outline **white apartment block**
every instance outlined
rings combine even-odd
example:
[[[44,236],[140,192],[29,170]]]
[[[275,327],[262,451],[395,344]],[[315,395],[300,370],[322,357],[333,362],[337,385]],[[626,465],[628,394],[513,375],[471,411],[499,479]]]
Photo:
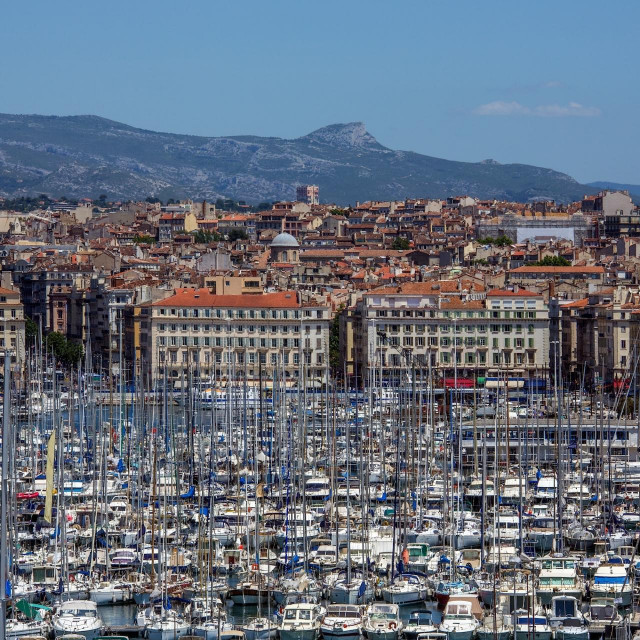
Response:
[[[442,377],[492,377],[502,375],[508,370],[510,376],[528,378],[545,376],[549,365],[549,335],[548,308],[541,295],[528,291],[493,290],[486,292],[482,286],[474,283],[455,281],[412,283],[374,290],[364,295],[357,312],[361,330],[354,330],[355,351],[361,366],[374,368],[384,380],[399,380],[409,367],[424,369],[429,367]]]
[[[24,363],[25,353],[25,327],[24,308],[20,300],[20,293],[11,289],[0,287],[0,354],[8,350],[11,357],[11,367],[14,372],[20,372]]]
[[[256,381],[261,373],[268,380],[277,372],[291,383],[304,374],[308,386],[318,386],[326,380],[328,365],[330,314],[328,307],[309,303],[302,303],[294,290],[272,293],[233,295],[216,295],[206,289],[178,289],[173,295],[151,304],[141,306],[142,329],[139,336],[142,357],[147,371],[153,376],[162,377],[166,374],[170,380],[177,380],[186,375],[196,376],[205,381],[214,377],[223,379],[245,377]]]

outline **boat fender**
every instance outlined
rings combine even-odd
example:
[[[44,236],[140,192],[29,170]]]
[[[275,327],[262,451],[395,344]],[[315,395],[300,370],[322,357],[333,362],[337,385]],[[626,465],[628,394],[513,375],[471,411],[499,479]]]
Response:
[[[395,630],[397,626],[397,623],[395,622],[390,622],[389,624],[389,628],[393,630]]]
[[[74,582],[75,580],[75,574],[69,574],[69,580],[70,582]]]
[[[254,563],[251,567],[253,571],[257,571],[259,568],[258,564]]]

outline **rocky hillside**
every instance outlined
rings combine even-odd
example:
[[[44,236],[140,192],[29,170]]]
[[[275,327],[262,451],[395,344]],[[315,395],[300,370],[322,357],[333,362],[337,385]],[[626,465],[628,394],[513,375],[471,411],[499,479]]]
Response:
[[[328,126],[293,140],[252,136],[202,137],[148,131],[94,116],[61,117],[29,115],[0,115],[0,194],[11,197],[44,193],[53,196],[79,197],[106,194],[109,198],[138,199],[149,196],[207,198],[228,197],[253,203],[294,198],[297,184],[319,184],[322,201],[349,204],[366,199],[382,200],[409,197],[443,197],[454,194],[525,201],[537,198],[551,198],[561,201],[577,199],[594,189],[581,185],[568,175],[553,170],[520,164],[502,165],[493,161],[470,163],[445,160],[411,152],[391,150],[379,144],[362,123],[337,124]]]

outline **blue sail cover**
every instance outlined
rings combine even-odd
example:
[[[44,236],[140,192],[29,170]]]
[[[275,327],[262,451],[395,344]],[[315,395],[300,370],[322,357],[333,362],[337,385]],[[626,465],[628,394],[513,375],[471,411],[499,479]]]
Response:
[[[600,576],[596,575],[594,579],[594,584],[599,585],[623,585],[626,580],[626,576]]]

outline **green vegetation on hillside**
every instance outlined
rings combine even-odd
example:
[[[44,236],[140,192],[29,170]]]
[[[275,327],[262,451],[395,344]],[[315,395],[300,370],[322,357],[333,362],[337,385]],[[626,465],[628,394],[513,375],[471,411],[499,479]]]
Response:
[[[500,247],[511,246],[513,243],[509,237],[505,235],[501,235],[496,238],[489,236],[483,238],[479,238],[478,241],[481,244],[488,245],[492,245]]]
[[[571,266],[571,262],[568,260],[560,256],[545,256],[542,260],[532,263],[532,266]]]

